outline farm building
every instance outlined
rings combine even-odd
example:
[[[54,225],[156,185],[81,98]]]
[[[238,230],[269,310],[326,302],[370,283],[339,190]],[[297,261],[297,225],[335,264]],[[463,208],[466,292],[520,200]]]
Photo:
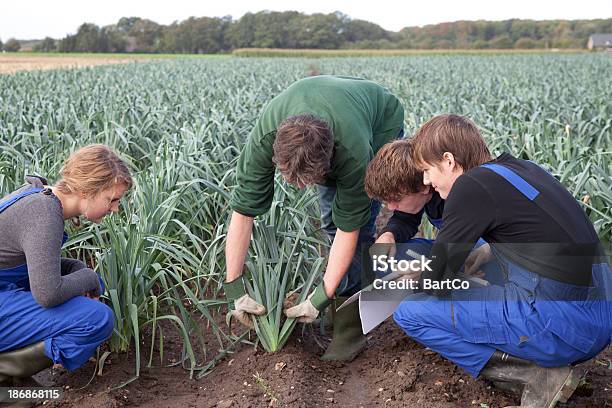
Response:
[[[590,36],[588,42],[587,47],[589,50],[596,49],[603,49],[612,50],[612,34],[608,33],[609,34],[594,34]]]

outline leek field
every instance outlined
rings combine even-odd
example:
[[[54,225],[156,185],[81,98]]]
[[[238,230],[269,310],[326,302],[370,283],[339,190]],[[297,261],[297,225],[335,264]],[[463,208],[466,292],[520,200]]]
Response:
[[[98,360],[101,365],[109,354],[136,352],[135,377],[147,366],[181,365],[192,378],[214,372],[215,365],[245,341],[272,353],[284,346],[296,324],[281,314],[285,295],[298,292],[303,299],[320,279],[325,265],[326,238],[318,229],[318,206],[314,188],[301,193],[276,177],[276,198],[269,213],[257,219],[247,268],[252,295],[267,306],[268,314],[255,320],[255,332],[249,333],[225,321],[226,303],[221,287],[225,271],[223,249],[229,214],[228,198],[234,184],[234,167],[240,151],[264,104],[295,80],[314,74],[337,74],[363,77],[379,82],[401,98],[405,107],[407,136],[434,114],[449,112],[467,115],[476,122],[495,154],[505,151],[543,166],[563,183],[581,204],[604,242],[612,237],[612,58],[601,54],[554,55],[437,55],[400,57],[305,59],[277,58],[169,59],[81,69],[0,75],[0,196],[22,186],[25,174],[39,174],[55,181],[63,161],[75,148],[92,143],[109,144],[130,163],[137,186],[123,200],[121,213],[108,218],[99,226],[68,227],[71,237],[65,248],[71,256],[83,259],[103,276],[107,289],[103,300],[116,312],[115,332]],[[182,359],[171,364],[164,357],[164,336],[169,329],[178,332],[182,341]]]

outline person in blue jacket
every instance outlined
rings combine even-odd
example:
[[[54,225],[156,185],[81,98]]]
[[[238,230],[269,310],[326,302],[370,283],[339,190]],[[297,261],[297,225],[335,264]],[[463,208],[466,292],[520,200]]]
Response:
[[[576,388],[583,371],[578,364],[596,356],[612,341],[612,276],[604,250],[592,224],[580,206],[563,185],[538,165],[503,153],[496,158],[492,157],[476,126],[467,118],[456,115],[440,115],[429,120],[413,135],[411,155],[397,155],[396,163],[411,162],[423,172],[423,183],[432,187],[445,201],[442,226],[429,253],[431,263],[420,274],[420,296],[409,296],[395,311],[394,320],[409,336],[455,363],[474,377],[480,376],[521,388],[521,407],[554,407],[558,401],[566,402]],[[503,283],[465,289],[454,283],[461,268],[473,274],[489,261],[497,262],[503,273]],[[473,246],[481,237],[488,243],[473,251]]]
[[[68,370],[74,370],[87,362],[98,346],[112,334],[114,323],[112,310],[98,300],[104,289],[101,280],[96,273],[79,260],[61,257],[62,246],[68,237],[64,231],[64,220],[82,216],[98,224],[108,214],[118,211],[120,199],[133,183],[127,165],[106,145],[91,145],[82,148],[71,155],[60,170],[61,180],[51,187],[44,178],[28,176],[26,185],[0,199],[0,384],[6,385],[15,384],[21,378],[27,378],[54,364],[60,364]]]

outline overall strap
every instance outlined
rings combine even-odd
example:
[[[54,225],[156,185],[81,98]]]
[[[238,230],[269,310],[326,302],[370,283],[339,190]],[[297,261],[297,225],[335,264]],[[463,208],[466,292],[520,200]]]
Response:
[[[502,177],[512,185],[524,195],[532,202],[540,193],[540,192],[520,176],[510,169],[502,165],[496,164],[487,163],[482,165],[482,167],[488,168]]]
[[[491,170],[503,178],[520,192],[542,211],[547,214],[571,237],[574,233],[567,225],[564,219],[559,215],[554,212],[549,211],[544,204],[549,201],[546,196],[540,195],[540,190],[538,190],[527,181],[511,169],[499,164],[486,163],[487,164],[480,165]],[[588,250],[586,256],[592,257],[596,255],[590,251],[596,251],[596,248],[591,249],[590,246],[577,248],[581,251]]]
[[[480,165],[491,170],[499,175],[512,185],[538,207],[556,221],[569,236],[573,236],[573,232],[567,226],[565,220],[561,219],[553,213],[547,210],[542,204],[542,199],[546,200],[545,196],[540,196],[540,191],[538,190],[523,178],[512,170],[504,166],[497,164],[485,163],[487,164]],[[536,199],[539,195],[541,199],[537,200]]]
[[[44,189],[40,188],[33,188],[21,192],[10,198],[2,201],[0,201],[0,213],[1,213],[16,202],[21,199],[27,196],[44,191]]]
[[[569,236],[573,236],[573,232],[567,226],[565,220],[561,219],[553,213],[547,210],[543,205],[542,201],[547,199],[543,196],[541,196],[539,191],[523,178],[512,170],[502,165],[498,164],[487,163],[480,166],[490,169],[499,175],[512,185],[538,207],[556,221]],[[537,196],[541,199],[536,200]]]

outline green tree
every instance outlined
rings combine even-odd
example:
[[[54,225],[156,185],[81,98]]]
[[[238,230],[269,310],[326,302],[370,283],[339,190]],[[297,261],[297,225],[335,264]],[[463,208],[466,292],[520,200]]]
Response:
[[[179,35],[179,25],[176,21],[170,25],[165,27],[162,31],[161,37],[157,45],[157,51],[165,53],[176,53],[180,52],[179,41],[178,37]]]
[[[76,35],[67,35],[67,36],[59,41],[58,46],[58,51],[64,53],[74,52],[75,51],[76,43]]]
[[[224,38],[226,29],[231,22],[231,17],[217,18],[202,17],[193,21],[191,30],[192,40],[192,47],[191,52],[196,54],[217,53],[225,50]]]
[[[502,21],[461,21],[416,27],[406,27],[397,33],[387,31],[375,24],[364,20],[354,20],[340,12],[308,15],[294,11],[278,12],[263,11],[255,13],[248,13],[236,21],[229,16],[221,18],[193,17],[166,26],[140,17],[122,17],[116,24],[100,28],[92,24],[84,24],[79,27],[78,32],[59,41],[56,48],[64,52],[82,51],[91,52],[153,52],[210,53],[223,52],[236,48],[260,47],[265,48],[418,48],[422,49],[443,48],[496,48],[585,47],[589,36],[598,32],[612,32],[612,18],[596,20],[557,20],[539,21],[514,19]]]
[[[127,43],[127,39],[125,33],[118,29],[117,25],[110,25],[103,28],[108,40],[108,48],[109,52],[118,53],[122,53],[126,51]]]
[[[453,41],[445,39],[441,39],[437,41],[436,40],[435,47],[437,49],[451,49],[455,48]]]
[[[296,35],[304,15],[295,11],[279,12],[263,11],[256,13],[247,13],[237,21],[232,23],[227,27],[225,40],[227,48],[244,48],[248,47],[267,48],[299,48]]]
[[[478,49],[485,49],[489,48],[489,42],[488,42],[484,40],[478,40],[471,43],[471,48]]]
[[[41,52],[53,52],[57,50],[57,44],[55,40],[53,38],[49,37],[45,37],[40,43],[36,44],[33,48],[34,51]]]
[[[122,33],[127,35],[135,24],[143,19],[139,18],[141,17],[122,17],[118,22],[116,25],[117,30]]]
[[[231,24],[231,17],[227,16],[222,18],[212,18],[208,17],[196,18],[192,17],[180,23],[176,23],[165,29],[158,45],[158,49],[162,51],[200,54],[205,53],[214,53],[225,51],[228,47],[225,42],[225,37],[228,26]]]
[[[14,39],[15,38],[10,38],[4,45],[4,50],[8,52],[17,52],[21,49],[21,45],[18,40]]]
[[[0,53],[3,49],[3,44],[0,38]]]
[[[253,47],[256,18],[254,13],[247,13],[237,21],[231,24],[227,31],[226,38],[226,42],[232,49]]]
[[[368,41],[375,41],[384,39],[389,40],[391,34],[376,24],[362,20],[352,20],[348,19],[343,22],[343,29],[342,33],[344,41],[355,42],[367,40]]]
[[[531,49],[538,48],[538,43],[534,40],[530,38],[526,38],[524,37],[517,40],[514,44],[514,48],[521,49]]]
[[[515,41],[515,47],[517,42],[523,39],[528,39],[534,41],[539,39],[538,26],[534,21],[530,20],[513,20],[512,25],[510,29],[509,35],[511,39]],[[529,43],[525,41],[525,45],[529,45]]]
[[[83,23],[78,29],[75,38],[74,51],[79,52],[104,52],[104,50],[100,50],[101,46],[100,30],[98,26],[94,24],[88,23]]]
[[[258,47],[286,48],[298,48],[298,41],[296,35],[300,22],[303,17],[303,14],[293,11],[275,12],[258,13],[258,21],[256,27],[256,31],[254,40]]]
[[[506,35],[502,35],[502,36],[495,37],[495,38],[490,41],[489,40],[490,48],[495,49],[508,49],[512,48],[513,44],[510,38]]]
[[[149,53],[157,52],[160,40],[161,40],[163,27],[156,22],[146,19],[139,19],[137,20],[130,20],[130,27],[127,33],[128,35],[128,43],[130,43],[130,38],[132,43],[130,51]]]
[[[343,24],[341,19],[337,13],[327,14],[318,13],[303,17],[297,33],[297,43],[299,48],[332,49],[338,48],[342,43]]]

